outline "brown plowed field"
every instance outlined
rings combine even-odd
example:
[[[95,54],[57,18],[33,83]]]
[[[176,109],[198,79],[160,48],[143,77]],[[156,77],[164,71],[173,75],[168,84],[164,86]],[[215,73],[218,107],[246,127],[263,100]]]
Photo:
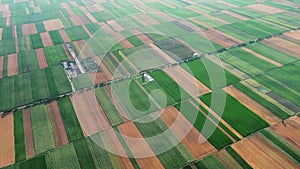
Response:
[[[71,40],[65,30],[61,29],[60,28],[59,32],[65,43],[66,42],[71,42]]]
[[[28,108],[24,109],[23,110],[23,115],[24,127],[24,131],[26,146],[26,155],[27,159],[35,156],[34,143],[33,133],[32,128],[32,124],[31,120],[30,109]]]
[[[109,122],[104,112],[99,104],[95,95],[92,90],[86,91],[85,91],[78,93],[76,93],[70,97],[77,116],[82,128],[85,135],[85,136],[89,136],[93,134],[103,130],[109,128],[110,126]]]
[[[118,126],[120,133],[128,137],[123,137],[125,141],[140,167],[143,168],[150,168],[157,169],[164,168],[157,157],[156,157],[154,153],[146,141],[144,140],[142,135],[133,122],[128,122]],[[153,156],[152,157],[142,158],[138,158],[149,154],[153,154]],[[131,138],[133,138],[140,138],[137,140]]]
[[[256,53],[256,52],[249,49],[245,47],[242,47],[242,49],[260,58],[278,67],[284,66],[280,63],[278,62],[277,62],[266,57],[258,53]]]
[[[252,99],[248,96],[234,87],[235,86],[229,86],[224,89],[226,92],[236,99],[241,103],[251,110],[266,121],[268,123],[271,125],[272,125],[280,121],[280,119],[267,109],[254,100]]]
[[[176,66],[172,67],[168,67],[164,69],[163,70],[180,86],[188,93],[193,97],[200,96],[211,91],[211,90],[202,83],[197,79],[181,67],[179,66]]]
[[[283,35],[290,38],[300,41],[300,30],[295,30],[297,31],[293,31],[285,33]]]
[[[219,151],[214,155],[222,162],[222,164],[228,169],[243,169],[228,152],[224,149],[223,149]]]
[[[14,129],[13,114],[11,111],[10,113],[2,117],[0,117],[0,167],[7,166],[5,165],[13,164],[15,161],[14,142]]]
[[[299,149],[300,149],[300,127],[299,129],[300,123],[300,118],[295,116],[296,117],[293,117],[284,121],[284,122],[286,126],[285,126],[281,123],[277,123],[277,124],[271,127],[274,132],[284,138],[293,145]]]
[[[272,14],[274,14],[284,12],[284,10],[270,6],[263,4],[253,4],[245,7],[261,13]]]
[[[44,47],[51,46],[53,46],[53,44],[50,36],[48,32],[44,32],[40,33],[40,34],[43,44]]]
[[[3,76],[3,69],[4,61],[4,57],[2,56],[0,56],[0,80]]]
[[[54,101],[48,104],[47,105],[48,111],[49,109],[50,117],[51,121],[53,130],[53,135],[56,148],[57,147],[64,145],[69,143],[66,132],[62,119],[60,113],[58,105],[56,101]]]
[[[232,148],[250,165],[254,168],[290,168],[288,169],[298,168],[298,166],[279,150],[274,147],[268,142],[263,138],[257,134],[256,134],[244,139],[237,143],[232,145]]]
[[[142,42],[143,40],[143,43],[148,44],[150,44],[154,42],[148,37],[144,34],[139,31],[140,30],[134,29],[132,31],[131,29],[131,33],[132,33],[138,37]]]
[[[117,41],[118,42],[123,46],[121,47],[128,48],[132,48],[135,46],[133,45],[125,38],[124,38],[122,34],[118,33],[113,33],[112,35]]]
[[[19,43],[18,38],[15,38],[15,39],[16,53],[20,52],[19,51]]]
[[[106,21],[115,31],[120,32],[124,30],[125,29],[114,20],[108,20],[110,21]]]
[[[16,53],[14,54],[8,55],[7,70],[7,75],[10,76],[17,75],[18,73],[18,57]]]
[[[108,69],[104,63],[102,62],[101,61],[99,57],[95,57],[96,62],[99,66],[101,68],[101,72],[95,73],[90,73],[90,76],[92,80],[94,83],[95,84],[100,84],[100,83],[112,80],[113,76]]]
[[[49,20],[43,21],[46,31],[58,30],[62,28],[64,28],[64,26],[60,19],[51,19],[53,20]]]
[[[71,16],[70,18],[74,25],[77,26],[84,25],[83,21],[81,20],[80,16],[76,15],[75,16]]]
[[[99,22],[98,24],[106,33],[110,34],[114,33],[114,30],[104,23],[103,22]]]
[[[198,132],[198,130],[194,128],[192,124],[175,108],[173,106],[165,109],[163,113],[161,114],[161,118],[167,125],[170,129],[177,137],[178,138],[182,140],[182,142],[195,158],[196,159],[200,159],[217,150]]]
[[[295,57],[299,59],[300,57],[300,45],[298,45],[289,41],[282,39],[278,37],[274,37],[276,38],[267,39],[263,41],[263,43],[269,46],[279,50],[290,55]]]
[[[204,32],[204,33],[208,38],[209,39],[221,45],[226,48],[237,45],[237,44],[241,43],[241,41],[234,38],[230,37],[223,33],[217,30],[212,29],[210,30]]]
[[[123,168],[131,169],[135,169],[134,168],[129,158],[126,156],[127,154],[125,150],[122,145],[122,144],[119,139],[115,132],[115,129],[110,129],[105,131],[105,135],[108,141],[108,142],[111,146],[113,152],[117,155],[119,163],[120,163]],[[121,156],[118,156],[119,155]]]
[[[43,48],[40,48],[36,50],[36,52],[38,59],[39,65],[41,69],[49,67],[48,66],[47,61],[45,56]]]
[[[35,23],[31,23],[27,24],[23,24],[22,27],[22,35],[25,36],[29,35],[36,34],[38,33],[36,27]]]

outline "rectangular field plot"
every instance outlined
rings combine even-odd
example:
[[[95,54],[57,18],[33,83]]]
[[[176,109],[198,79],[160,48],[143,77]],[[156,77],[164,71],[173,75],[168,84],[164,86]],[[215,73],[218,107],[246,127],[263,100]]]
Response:
[[[65,29],[67,33],[71,39],[72,41],[84,39],[88,39],[89,37],[89,36],[81,26],[74,26],[71,28],[67,28]]]
[[[219,106],[212,109],[218,114],[222,114],[222,118],[241,134],[243,136],[247,136],[256,131],[268,126],[268,124],[262,119],[257,115],[240,103],[235,99],[231,96],[227,94],[226,97],[226,101],[223,113]],[[206,105],[210,105],[211,101],[211,96],[213,95],[210,93],[199,98],[203,101],[204,101]],[[220,90],[215,93],[216,95],[220,95],[224,94],[224,91]],[[241,118],[243,118],[242,122]]]
[[[0,54],[1,56],[11,54],[16,52],[16,46],[15,39],[4,39],[6,40],[1,40],[0,43]]]
[[[21,73],[28,72],[34,70],[39,69],[39,65],[37,57],[36,52],[35,50],[31,50],[29,51],[23,52],[19,52],[18,55],[18,67],[19,71],[17,72]]]
[[[30,42],[30,44],[32,49],[36,49],[41,48],[43,47],[43,43],[41,38],[39,34],[34,34],[29,36],[31,44]]]
[[[57,46],[52,46],[44,48],[44,52],[47,60],[48,65],[51,66],[59,65],[61,60],[68,60],[68,58],[66,54],[62,45],[55,45]]]
[[[211,156],[206,157],[203,159],[193,164],[198,168],[200,169],[203,168],[210,168],[219,169],[223,169],[227,168],[221,163],[222,162],[218,160],[220,159],[218,159],[213,155],[209,155]]]
[[[64,43],[64,42],[58,30],[53,30],[55,31],[50,31],[49,34],[52,40],[54,46],[55,45],[56,45]]]
[[[240,30],[239,29],[234,27],[230,25],[225,25],[215,28],[219,30],[222,32],[224,32],[224,33],[234,37],[238,39],[246,42],[249,41],[256,39],[256,37]]]
[[[52,126],[50,120],[49,113],[45,105],[40,105],[38,106],[37,106],[30,108],[32,124],[33,135],[34,137],[35,150],[36,154],[39,154],[55,147],[52,132]]]
[[[15,141],[14,139],[15,151],[15,161],[17,162],[22,161],[26,159],[26,152],[25,141],[24,128],[23,111],[21,110],[19,110],[14,113],[14,135]]]

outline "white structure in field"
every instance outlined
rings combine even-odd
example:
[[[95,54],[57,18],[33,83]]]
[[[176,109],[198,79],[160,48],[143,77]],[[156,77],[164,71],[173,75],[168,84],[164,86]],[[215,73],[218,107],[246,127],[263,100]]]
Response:
[[[145,73],[144,72],[143,77],[147,82],[151,82],[155,81],[154,78],[149,75],[150,74]]]

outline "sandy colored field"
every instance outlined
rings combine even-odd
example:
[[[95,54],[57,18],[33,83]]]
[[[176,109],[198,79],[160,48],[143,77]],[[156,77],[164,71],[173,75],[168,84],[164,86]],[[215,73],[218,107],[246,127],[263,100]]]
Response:
[[[282,64],[266,57],[254,51],[252,51],[252,50],[245,47],[242,47],[242,49],[260,58],[278,67],[284,66]]]
[[[219,151],[214,155],[222,162],[222,164],[226,167],[224,168],[231,169],[242,169],[242,168],[228,152],[224,149],[223,149]]]
[[[167,125],[170,129],[182,142],[195,158],[196,159],[200,159],[210,154],[216,150],[198,131],[198,130],[194,128],[192,124],[175,108],[173,106],[166,108],[162,114],[161,113],[161,118]]]
[[[282,12],[284,12],[284,10],[270,6],[263,4],[253,4],[245,7],[248,8],[249,8],[255,11],[268,14],[274,14]]]
[[[35,156],[34,143],[33,133],[32,128],[32,124],[31,120],[30,109],[28,108],[24,109],[23,110],[23,115],[24,127],[24,131],[26,147],[26,155],[27,159]]]
[[[61,5],[67,12],[70,16],[74,16],[75,15],[73,11],[71,9],[68,3],[67,2],[63,2],[62,4],[61,2]]]
[[[235,17],[242,20],[248,20],[251,19],[244,16],[238,14],[230,11],[228,10],[223,10],[222,12],[233,17]]]
[[[172,67],[168,67],[164,69],[163,70],[180,86],[188,93],[193,97],[200,96],[211,91],[211,90],[202,83],[197,79],[181,67],[179,66],[176,66]]]
[[[284,138],[293,145],[299,149],[300,149],[300,127],[299,129],[300,123],[300,118],[295,116],[296,117],[292,117],[284,121],[284,122],[286,126],[285,126],[281,123],[279,123],[271,127],[273,131],[279,135]]]
[[[16,53],[20,52],[19,51],[19,43],[18,38],[15,38],[15,39]]]
[[[82,128],[85,135],[85,136],[89,136],[105,129],[109,128],[110,126],[109,122],[102,108],[99,104],[95,95],[92,90],[88,90],[90,91],[85,91],[78,93],[76,93],[70,97],[77,116]]]
[[[267,39],[263,41],[263,43],[269,46],[279,50],[293,56],[297,58],[300,58],[300,45],[298,45],[289,41],[282,39],[278,37],[274,37],[276,38]]]
[[[48,66],[47,61],[45,56],[43,48],[40,48],[36,50],[37,57],[38,59],[39,65],[41,69],[49,67]]]
[[[118,126],[119,131],[123,134],[123,137],[125,141],[140,167],[143,168],[150,168],[155,169],[164,168],[157,157],[156,157],[154,153],[146,141],[144,140],[142,135],[133,122],[128,122]],[[142,158],[138,158],[140,157],[144,157],[149,154],[153,155],[152,157]],[[134,139],[137,138],[139,139]]]
[[[68,35],[64,29],[60,29],[59,32],[61,36],[65,43],[66,42],[71,42],[71,40]]]
[[[229,94],[236,99],[245,106],[249,109],[255,113],[271,125],[272,125],[280,121],[280,119],[267,109],[251,98],[231,85],[231,86],[225,88],[224,90]]]
[[[204,33],[207,37],[209,39],[221,45],[226,48],[237,45],[240,43],[241,43],[241,41],[232,37],[230,37],[227,35],[217,30],[213,29],[209,30],[204,32]]]
[[[131,44],[127,39],[123,37],[123,35],[117,32],[117,33],[110,34],[118,41],[116,42],[118,42],[123,46],[121,47],[128,48],[132,48],[135,46]]]
[[[96,73],[92,73],[91,71],[90,76],[93,81],[93,84],[98,84],[112,80],[113,76],[112,75],[103,62],[100,63],[101,72]]]
[[[46,31],[58,30],[62,28],[64,28],[64,26],[60,19],[51,19],[53,20],[49,20],[43,21]]]
[[[0,40],[2,40],[2,36],[3,28],[0,28]]]
[[[148,37],[144,34],[142,33],[137,29],[132,29],[131,32],[132,33],[138,37],[142,42],[143,40],[143,43],[148,44],[153,43],[153,41]]]
[[[14,54],[8,55],[7,70],[7,75],[10,76],[17,75],[18,73],[18,57],[16,53]]]
[[[2,56],[0,56],[0,80],[3,76],[3,71],[4,61],[4,57]]]
[[[0,167],[7,166],[5,165],[13,164],[15,161],[14,142],[14,129],[13,114],[11,111],[10,113],[4,116],[0,117]]]
[[[101,28],[102,29],[108,34],[111,34],[115,32],[115,31],[106,24],[103,22],[99,22],[98,24]]]
[[[80,16],[76,15],[75,16],[71,16],[70,18],[74,25],[77,26],[84,25],[83,21],[81,20]]]
[[[235,7],[239,7],[235,5],[228,2],[222,1],[224,0],[220,0],[216,2],[222,3],[228,6]]]
[[[86,27],[85,25],[82,25],[82,27],[89,36],[90,37],[94,36],[93,35]]]
[[[114,20],[108,20],[110,21],[106,21],[115,31],[120,32],[124,30],[125,29]]]
[[[10,9],[9,8],[9,4],[0,4],[0,11],[9,11]]]
[[[27,48],[29,51],[31,49],[30,45],[30,41],[29,36],[26,36],[26,40]]]
[[[44,32],[40,33],[40,34],[43,44],[44,47],[51,46],[53,46],[53,44],[50,36],[48,32]]]
[[[296,40],[300,41],[300,30],[294,30],[296,31],[292,31],[282,34],[285,36]]]
[[[203,26],[204,27],[209,28],[209,29],[213,27],[209,25],[204,22],[198,20],[194,18],[189,18],[189,20],[193,22]]]
[[[62,120],[59,109],[57,102],[58,101],[54,101],[48,104],[47,105],[48,110],[49,110],[51,122],[52,124],[52,129],[54,142],[56,147],[60,147],[61,146],[69,143],[66,132],[63,121]]]
[[[97,23],[98,21],[89,13],[87,13],[85,14],[92,23]]]
[[[138,14],[140,15],[136,15],[131,18],[133,18],[139,22],[143,25],[145,26],[149,26],[159,24],[159,22],[153,19],[153,18],[146,14]]]
[[[27,24],[23,24],[22,27],[22,35],[25,36],[29,35],[36,34],[38,33],[36,27],[35,23],[31,23]]]
[[[237,143],[232,145],[232,148],[250,165],[254,168],[288,168],[290,169],[297,168],[299,167],[284,154],[274,147],[268,142],[263,138],[257,134],[253,135],[244,139]]]

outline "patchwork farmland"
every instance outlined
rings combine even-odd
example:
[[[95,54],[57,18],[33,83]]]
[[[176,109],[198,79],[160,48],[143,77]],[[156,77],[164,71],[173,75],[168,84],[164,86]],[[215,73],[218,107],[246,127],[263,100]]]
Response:
[[[0,0],[0,156],[0,168],[23,168],[27,169],[62,168],[180,168],[188,169],[203,168],[300,168],[300,85],[300,0],[280,0],[166,0],[162,1],[110,0]]]

